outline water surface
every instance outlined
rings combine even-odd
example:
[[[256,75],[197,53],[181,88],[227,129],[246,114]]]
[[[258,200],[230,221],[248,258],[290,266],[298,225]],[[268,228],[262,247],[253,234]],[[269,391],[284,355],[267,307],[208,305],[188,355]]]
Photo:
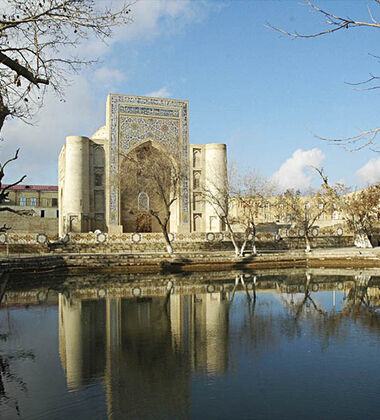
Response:
[[[294,271],[277,274],[249,273],[207,273],[185,276],[134,277],[90,276],[41,279],[13,279],[0,312],[1,353],[0,418],[102,419],[136,418],[179,419],[192,418],[223,419],[237,418],[242,419],[340,419],[378,418],[380,410],[380,318],[378,313],[380,279],[375,271],[331,273],[315,270],[311,272]]]

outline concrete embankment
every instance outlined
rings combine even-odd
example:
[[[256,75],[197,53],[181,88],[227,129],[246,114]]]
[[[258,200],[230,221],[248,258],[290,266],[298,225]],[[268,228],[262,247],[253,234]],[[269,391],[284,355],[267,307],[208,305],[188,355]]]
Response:
[[[267,252],[254,256],[236,257],[230,252],[181,253],[170,255],[163,253],[150,253],[128,254],[124,253],[90,254],[61,254],[25,255],[0,257],[0,272],[29,273],[66,272],[74,273],[100,271],[105,272],[132,272],[140,273],[209,271],[239,269],[252,269],[308,267],[332,267],[341,268],[380,267],[380,248],[368,249],[345,248],[337,249],[316,249],[309,253],[300,250]]]

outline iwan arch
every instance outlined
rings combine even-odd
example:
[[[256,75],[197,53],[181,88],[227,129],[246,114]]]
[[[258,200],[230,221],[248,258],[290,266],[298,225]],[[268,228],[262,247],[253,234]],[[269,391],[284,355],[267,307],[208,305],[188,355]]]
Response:
[[[227,166],[226,145],[218,143],[202,144],[189,144],[188,102],[183,100],[111,94],[107,97],[106,118],[106,125],[97,130],[91,137],[75,136],[68,136],[59,156],[59,232],[61,236],[69,232],[89,232],[97,229],[113,234],[119,234],[125,232],[160,232],[159,226],[149,217],[149,207],[155,199],[149,195],[149,191],[129,188],[130,176],[124,176],[128,160],[125,156],[136,155],[142,150],[151,150],[152,159],[165,155],[169,159],[175,155],[181,167],[182,178],[177,199],[171,207],[169,232],[187,233],[194,232],[218,232],[222,230],[222,224],[212,205],[201,198],[201,189],[203,185],[211,184],[216,188],[222,188],[227,182]],[[134,201],[140,209],[139,215],[127,210]]]

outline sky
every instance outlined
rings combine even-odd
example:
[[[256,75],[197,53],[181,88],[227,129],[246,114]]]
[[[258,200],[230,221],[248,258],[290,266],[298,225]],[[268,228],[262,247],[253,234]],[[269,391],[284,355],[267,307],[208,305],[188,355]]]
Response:
[[[90,136],[105,123],[105,106],[107,94],[116,93],[176,98],[189,100],[190,143],[222,142],[227,144],[228,158],[243,170],[253,169],[278,182],[281,187],[307,189],[320,183],[310,166],[323,167],[331,182],[343,182],[347,185],[361,187],[380,180],[380,154],[367,149],[356,152],[350,152],[322,141],[316,135],[334,138],[355,135],[358,131],[379,127],[378,103],[380,90],[358,91],[346,83],[364,81],[371,73],[380,74],[379,60],[370,55],[380,55],[378,38],[380,30],[361,28],[341,31],[331,35],[312,39],[292,39],[267,27],[268,23],[282,29],[307,33],[320,30],[323,26],[322,18],[308,9],[300,0],[193,0],[140,0],[131,6],[133,21],[129,26],[118,29],[107,45],[92,40],[78,49],[99,59],[98,63],[74,76],[67,87],[64,103],[49,92],[32,126],[16,120],[7,121],[3,133],[4,140],[0,145],[0,161],[4,162],[20,146],[20,158],[9,167],[4,182],[11,182],[20,175],[27,174],[26,182],[32,184],[57,184],[57,158],[67,135]],[[380,20],[380,6],[371,1],[329,1],[315,1],[321,7],[338,14],[368,20],[368,4]]]

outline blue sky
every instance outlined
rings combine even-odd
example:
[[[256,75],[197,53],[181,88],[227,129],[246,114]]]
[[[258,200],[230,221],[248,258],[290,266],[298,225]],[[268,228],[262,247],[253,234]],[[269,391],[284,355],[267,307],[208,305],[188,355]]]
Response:
[[[291,31],[312,32],[323,27],[323,21],[298,0],[195,1],[179,0],[142,0],[132,7],[134,21],[130,26],[117,31],[114,39],[107,47],[92,40],[82,49],[100,57],[102,62],[74,77],[72,85],[67,88],[67,102],[61,103],[52,95],[47,96],[45,108],[40,111],[35,126],[26,126],[16,121],[8,122],[0,151],[2,161],[17,146],[21,147],[20,159],[8,173],[8,180],[22,172],[27,174],[29,183],[57,184],[57,157],[67,135],[90,135],[104,123],[106,94],[111,92],[140,95],[150,94],[188,100],[190,109],[190,143],[222,142],[227,144],[229,155],[242,168],[255,168],[268,178],[277,172],[277,177],[285,186],[304,187],[317,184],[317,178],[312,179],[306,167],[311,164],[322,165],[332,181],[343,180],[350,186],[380,179],[380,155],[368,150],[353,153],[327,144],[316,138],[313,133],[329,137],[351,136],[362,129],[378,127],[378,91],[359,92],[349,88],[344,82],[356,82],[366,79],[370,72],[380,74],[380,65],[369,53],[380,55],[378,39],[379,30],[364,29],[346,30],[332,35],[314,39],[292,39],[267,28],[266,23]],[[336,13],[368,20],[367,4],[373,6],[373,11],[380,19],[380,8],[372,1],[329,1],[316,1],[319,6]],[[356,172],[362,168],[361,177]]]

